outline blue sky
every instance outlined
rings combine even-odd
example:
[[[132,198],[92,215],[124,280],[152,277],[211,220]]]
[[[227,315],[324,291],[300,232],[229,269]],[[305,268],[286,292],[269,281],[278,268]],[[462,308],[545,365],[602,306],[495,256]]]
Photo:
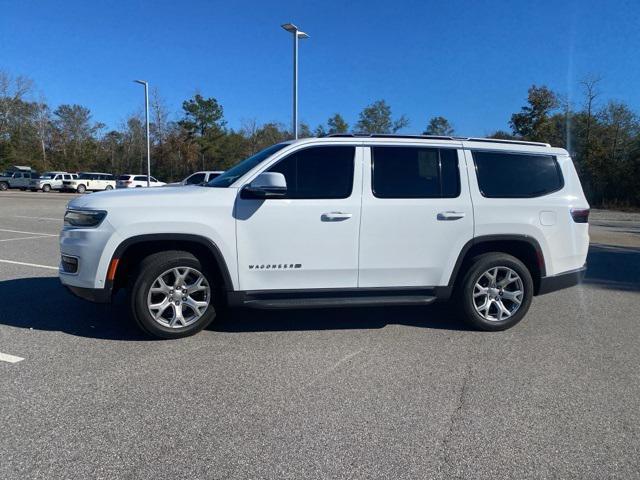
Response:
[[[140,110],[141,88],[130,80],[143,77],[158,88],[175,117],[180,113],[181,102],[198,91],[221,101],[229,126],[236,128],[245,120],[290,122],[291,98],[291,38],[279,25],[293,21],[312,36],[300,44],[300,119],[314,126],[340,111],[351,125],[362,108],[376,99],[386,98],[396,115],[406,114],[411,122],[405,133],[420,133],[431,116],[442,115],[450,119],[460,135],[483,135],[499,128],[506,129],[509,116],[524,104],[527,89],[532,83],[544,84],[579,101],[579,79],[590,73],[601,75],[602,99],[619,99],[637,111],[640,103],[640,4],[637,0],[503,1],[281,1],[68,1],[0,0],[0,69],[31,77],[51,105],[78,103],[91,108],[94,118],[116,128],[130,113]]]

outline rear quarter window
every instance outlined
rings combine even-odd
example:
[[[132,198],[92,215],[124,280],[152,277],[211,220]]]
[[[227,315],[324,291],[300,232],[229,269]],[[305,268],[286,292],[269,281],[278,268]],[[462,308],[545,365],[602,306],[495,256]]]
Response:
[[[529,198],[543,196],[560,190],[565,186],[561,170],[555,156],[534,154],[481,151],[473,151],[472,153],[476,169],[479,188],[483,196],[489,198]]]

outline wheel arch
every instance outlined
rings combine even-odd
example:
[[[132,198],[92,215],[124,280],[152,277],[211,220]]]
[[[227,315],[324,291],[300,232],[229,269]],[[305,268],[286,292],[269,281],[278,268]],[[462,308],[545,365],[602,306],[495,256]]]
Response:
[[[106,283],[114,291],[127,285],[131,274],[142,259],[151,254],[167,250],[182,250],[190,252],[211,268],[223,291],[233,291],[233,283],[225,259],[217,245],[211,240],[203,236],[190,234],[172,233],[144,234],[131,237],[124,240],[116,248],[110,260]]]
[[[546,271],[544,255],[539,242],[533,237],[526,235],[487,235],[473,238],[463,246],[451,274],[447,289],[452,292],[465,269],[472,259],[478,255],[491,252],[501,252],[514,256],[524,263],[530,272],[534,283],[534,295],[538,294],[540,287],[540,279],[546,275]]]

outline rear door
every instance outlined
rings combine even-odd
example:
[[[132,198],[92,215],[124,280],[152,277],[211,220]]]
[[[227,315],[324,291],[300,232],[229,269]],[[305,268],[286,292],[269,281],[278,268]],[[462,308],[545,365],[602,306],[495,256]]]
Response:
[[[436,146],[412,145],[374,145],[365,150],[360,250],[359,287],[432,287],[446,285],[461,248],[473,237],[473,214],[466,172],[466,165],[462,150],[450,145]]]
[[[237,198],[235,210],[240,289],[245,290],[313,289],[322,288],[357,288],[358,262],[358,245],[361,199],[361,165],[362,147],[333,144],[303,147],[282,157],[262,171],[281,172],[287,180],[287,197],[262,200]]]

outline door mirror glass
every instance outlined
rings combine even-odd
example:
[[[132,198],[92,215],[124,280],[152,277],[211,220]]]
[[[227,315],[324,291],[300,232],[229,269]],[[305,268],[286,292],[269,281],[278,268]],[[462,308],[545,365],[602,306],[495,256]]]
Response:
[[[275,198],[281,198],[286,196],[287,190],[287,186],[285,177],[282,173],[276,172],[263,172],[256,177],[251,183],[243,188],[241,194],[242,198],[260,199]]]

